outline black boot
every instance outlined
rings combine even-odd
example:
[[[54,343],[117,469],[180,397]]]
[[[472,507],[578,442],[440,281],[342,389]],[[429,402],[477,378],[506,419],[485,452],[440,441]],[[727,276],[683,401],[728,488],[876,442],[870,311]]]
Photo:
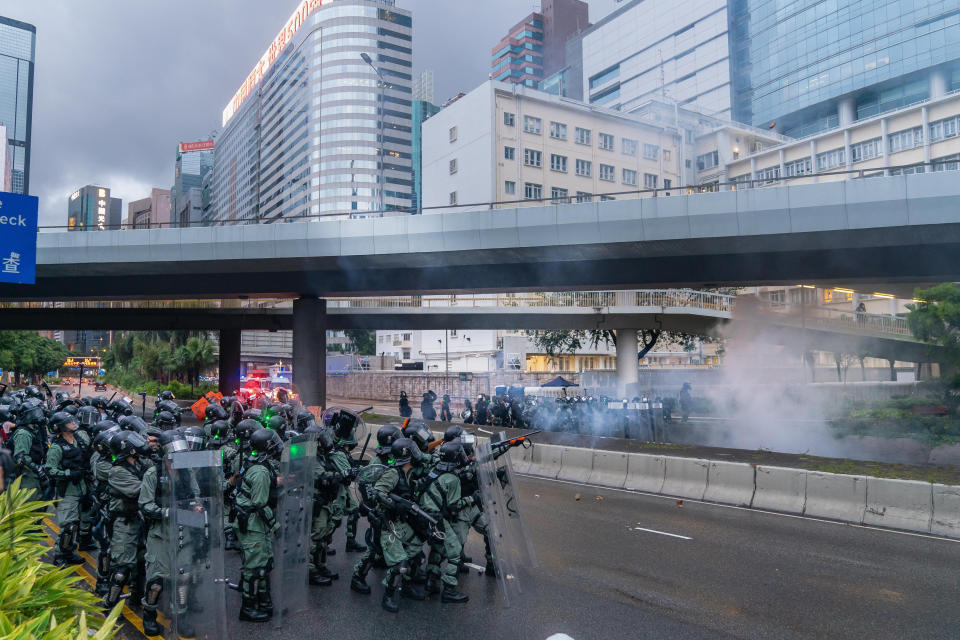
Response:
[[[432,575],[428,577],[426,585],[426,592],[429,594],[436,594],[441,593],[442,590],[440,578]]]
[[[239,620],[259,623],[268,621],[271,616],[259,608],[259,602],[257,592],[257,580],[241,579],[240,589],[242,596],[242,604],[239,616]]]
[[[365,578],[369,571],[371,564],[368,558],[367,560],[363,561],[354,573],[351,580],[350,588],[355,592],[366,595],[371,594],[371,587],[366,583]]]
[[[401,596],[405,598],[417,601],[423,601],[426,597],[424,592],[422,586],[415,584],[411,581],[404,581],[401,591]]]
[[[367,550],[366,546],[358,543],[355,538],[347,538],[345,550],[347,552],[363,552]]]
[[[269,576],[265,576],[259,580],[258,589],[258,601],[259,609],[265,612],[268,616],[272,616],[274,612],[274,607],[271,595],[271,582]]]
[[[460,592],[453,586],[445,584],[442,592],[441,601],[444,603],[465,603],[469,601],[469,596]]]
[[[334,547],[331,545],[326,547],[326,555],[330,557],[332,557],[336,555],[336,551]]]
[[[325,565],[327,554],[326,545],[322,543],[318,551],[314,556],[313,563],[316,568],[309,573],[309,584],[316,586],[331,586],[334,579],[338,579],[339,575],[329,571]]]
[[[396,613],[399,611],[399,596],[400,594],[399,583],[402,577],[400,573],[397,569],[391,569],[390,579],[384,593],[382,601],[382,607],[389,612]]]
[[[90,534],[80,537],[78,549],[81,551],[95,551],[99,549],[99,546],[96,541]]]
[[[144,609],[142,618],[143,620],[143,631],[145,636],[162,636],[164,631],[163,627],[157,621],[157,610],[152,610]]]

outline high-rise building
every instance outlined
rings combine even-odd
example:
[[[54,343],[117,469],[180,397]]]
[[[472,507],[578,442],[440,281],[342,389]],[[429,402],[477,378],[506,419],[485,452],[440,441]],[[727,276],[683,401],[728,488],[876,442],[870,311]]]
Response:
[[[434,71],[430,69],[425,70],[413,81],[412,92],[413,99],[430,103],[436,103],[435,94]]]
[[[787,9],[780,0],[632,0],[581,34],[583,98],[591,103],[630,112],[657,96],[714,116],[774,130],[789,136],[802,137],[943,95],[960,87],[960,14],[955,0],[837,0],[833,2],[792,2]],[[556,94],[563,78],[551,78],[548,84]]]
[[[10,146],[12,160],[11,171],[11,192],[29,194],[34,69],[36,33],[36,27],[26,23],[0,16],[0,124],[6,127],[6,145]]]
[[[570,37],[589,26],[588,5],[580,0],[543,0],[540,12],[532,13],[511,28],[506,35],[492,51],[490,77],[495,80],[537,88],[543,80],[566,66],[566,42]]]
[[[414,188],[413,193],[413,210],[419,212],[422,205],[423,147],[422,127],[424,122],[432,116],[439,112],[441,108],[426,100],[414,99],[412,109],[412,164]]]
[[[213,184],[213,220],[221,222],[268,222],[306,216],[370,215],[383,209],[409,209],[412,205],[411,121],[412,75],[412,14],[395,6],[394,0],[303,0],[223,112],[223,130],[216,143]]]
[[[171,215],[171,191],[162,189],[153,188],[149,197],[139,200],[133,201],[128,204],[128,214],[125,228],[139,229],[158,228],[168,228],[172,226]]]
[[[214,140],[196,142],[182,143],[178,146],[175,167],[175,180],[170,192],[170,207],[172,219],[175,226],[186,227],[203,225],[201,195],[205,176],[214,169]]]
[[[111,197],[111,188],[92,185],[87,185],[74,192],[68,199],[68,215],[67,226],[69,231],[93,231],[116,230],[121,228],[122,210],[122,199]]]
[[[12,147],[8,144],[4,144],[0,149],[0,191],[2,191],[10,193],[12,188]],[[7,130],[5,126],[0,125],[0,140],[7,140]]]

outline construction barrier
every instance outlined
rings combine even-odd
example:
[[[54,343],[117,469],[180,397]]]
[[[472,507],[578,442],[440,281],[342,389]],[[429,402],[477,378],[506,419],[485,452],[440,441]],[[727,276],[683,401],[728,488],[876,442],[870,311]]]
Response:
[[[563,447],[561,454],[561,465],[557,478],[563,480],[574,482],[587,482],[591,474],[593,461],[593,449],[569,447]]]
[[[930,532],[933,513],[933,492],[931,483],[925,482],[867,477],[866,509],[863,524],[915,531]]]
[[[661,492],[668,495],[700,500],[703,498],[707,485],[707,475],[710,462],[707,460],[692,458],[666,457],[665,481]]]
[[[805,505],[806,471],[797,469],[763,466],[756,466],[756,486],[752,506],[756,508],[798,514],[802,514]]]
[[[593,455],[592,471],[587,481],[588,483],[617,488],[622,488],[626,480],[628,468],[628,454],[624,453],[596,450]]]
[[[554,445],[537,444],[531,450],[531,458],[527,473],[545,477],[556,478],[560,471],[561,465],[562,447]]]
[[[933,515],[931,527],[931,533],[939,535],[954,537],[960,537],[960,487],[940,484],[932,484],[933,496]]]
[[[623,488],[653,493],[660,493],[664,485],[666,460],[664,456],[641,454],[628,454],[628,471]]]
[[[809,516],[843,521],[858,524],[862,524],[866,505],[867,476],[845,475],[808,471],[806,477],[806,500],[804,514]]]
[[[745,463],[737,463],[718,461],[710,461],[708,470],[706,491],[703,496],[704,500],[718,503],[749,507],[752,503],[755,489],[755,466]]]

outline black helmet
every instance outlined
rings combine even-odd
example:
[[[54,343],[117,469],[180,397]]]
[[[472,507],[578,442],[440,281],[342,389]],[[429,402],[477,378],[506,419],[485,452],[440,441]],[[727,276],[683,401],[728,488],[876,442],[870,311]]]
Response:
[[[216,420],[207,424],[209,440],[212,445],[219,446],[229,437],[230,425],[227,420]]]
[[[78,422],[81,426],[88,427],[92,426],[95,423],[100,421],[100,414],[94,406],[85,406],[78,409],[76,415]]]
[[[94,424],[91,429],[91,433],[95,436],[99,434],[104,431],[111,429],[119,430],[119,425],[115,422],[111,420],[104,420]]]
[[[281,434],[284,432],[286,424],[285,418],[281,415],[273,415],[268,422],[267,428],[268,428]]]
[[[164,390],[157,395],[161,402],[164,401],[171,401],[175,399],[174,394],[169,390]]]
[[[73,415],[78,415],[79,407],[75,404],[70,404],[65,405],[62,410]]]
[[[234,399],[229,410],[231,422],[235,425],[239,424],[244,418],[244,405],[238,400]]]
[[[191,450],[195,451],[199,451],[206,448],[206,435],[203,428],[196,426],[186,428],[184,435],[185,439]]]
[[[250,438],[250,456],[257,459],[274,458],[279,458],[283,448],[283,441],[277,433],[268,429],[261,427],[254,432]]]
[[[92,406],[100,410],[105,411],[107,410],[107,400],[102,396],[97,396],[92,399]]]
[[[34,385],[27,385],[24,390],[27,397],[39,398],[42,399],[43,395],[39,388]]]
[[[159,438],[159,442],[163,453],[167,455],[183,451],[187,451],[191,448],[186,438],[176,430],[169,430],[162,433]]]
[[[284,441],[290,441],[302,435],[298,432],[292,429],[287,429],[284,433],[283,437]]]
[[[312,425],[315,424],[315,418],[313,414],[306,410],[304,410],[297,414],[296,419],[297,428],[306,433],[307,429]]]
[[[144,420],[138,416],[122,416],[117,422],[121,429],[125,431],[133,431],[141,433],[146,433],[147,426]]]
[[[103,455],[109,455],[112,453],[110,444],[112,439],[121,433],[119,426],[115,425],[111,427],[101,430],[93,440],[93,447]]]
[[[227,420],[229,415],[225,408],[217,404],[209,404],[205,409],[205,416],[208,421]]]
[[[76,431],[78,427],[76,418],[70,414],[65,412],[57,412],[52,417],[50,423],[51,428],[54,432],[61,433],[68,431]],[[72,430],[67,427],[71,424],[75,425]]]
[[[235,428],[237,439],[243,441],[249,441],[255,432],[263,427],[256,421],[251,419],[247,419],[241,421]]]
[[[324,427],[319,429],[317,433],[317,446],[320,451],[324,453],[328,453],[334,450],[336,446],[336,437],[333,431],[329,428]]]
[[[414,441],[422,452],[428,451],[429,444],[435,440],[435,438],[424,422],[420,420],[411,420],[403,430],[404,436]]]
[[[177,421],[175,415],[168,411],[161,411],[158,413],[155,423],[162,429],[169,429],[177,427]]]
[[[110,441],[111,450],[114,456],[118,459],[122,459],[132,456],[148,456],[152,451],[144,438],[138,433],[134,431],[125,431],[113,437]]]
[[[125,415],[133,415],[134,411],[132,406],[124,399],[118,399],[113,401],[107,406],[107,410],[116,416]]]
[[[180,413],[180,409],[178,405],[171,400],[163,400],[157,404],[157,411],[160,412],[166,411],[176,416]]]
[[[94,400],[94,398],[90,396],[86,396],[82,398],[81,403],[82,406],[93,406]]]
[[[467,456],[462,445],[458,440],[445,442],[440,446],[439,457],[439,461],[437,467],[437,471],[452,471],[467,463]]]
[[[303,432],[304,435],[320,436],[318,435],[326,430],[320,426],[315,423],[311,423]]]
[[[389,464],[396,466],[402,466],[414,460],[421,460],[422,454],[416,444],[410,438],[399,438],[391,444],[390,453],[390,459]]]
[[[346,446],[355,445],[356,443],[355,431],[361,419],[356,413],[341,407],[333,407],[324,412],[323,417],[324,425],[329,427],[333,430],[335,437],[339,444]]]
[[[251,419],[256,421],[259,423],[262,414],[261,410],[257,409],[248,409],[242,412],[242,420]]]
[[[15,419],[12,412],[9,407],[9,405],[0,405],[0,422],[12,421]]]
[[[396,425],[392,424],[388,424],[383,426],[378,430],[377,435],[378,448],[385,450],[388,450],[395,441],[403,437],[403,431]]]
[[[28,406],[24,408],[21,408],[17,420],[17,426],[42,425],[45,421],[45,415],[43,409],[38,406]]]
[[[68,393],[62,390],[59,390],[54,395],[54,402],[59,405],[61,405],[65,403],[70,402],[70,397]]]
[[[460,437],[464,430],[460,425],[452,425],[446,429],[443,438],[444,442],[449,442],[456,439]]]

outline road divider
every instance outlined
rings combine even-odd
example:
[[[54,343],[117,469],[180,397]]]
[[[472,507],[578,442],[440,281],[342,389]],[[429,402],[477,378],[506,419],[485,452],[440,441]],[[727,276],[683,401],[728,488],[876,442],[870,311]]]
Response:
[[[798,514],[802,514],[805,505],[806,471],[797,469],[757,465],[756,470],[756,486],[752,505],[754,508]]]
[[[562,447],[554,445],[547,445],[541,444],[533,447],[531,451],[531,457],[528,469],[529,474],[553,478],[556,478],[561,469]]]
[[[736,463],[720,461],[710,461],[707,476],[707,487],[702,499],[712,502],[748,507],[752,505],[755,488],[755,466],[745,463]]]
[[[813,517],[832,519],[859,524],[863,522],[866,505],[867,477],[862,476],[835,474],[809,471],[806,475],[806,499],[804,514]]]
[[[639,454],[628,454],[628,471],[624,485],[625,489],[654,493],[661,493],[664,484],[665,474],[666,456]]]
[[[592,472],[594,452],[590,449],[571,447],[563,447],[561,451],[561,466],[557,478],[563,480],[575,482],[587,482]]]
[[[599,450],[594,450],[593,455],[592,471],[587,483],[616,488],[623,488],[626,480],[628,468],[628,454],[624,453]]]
[[[670,495],[698,500],[702,500],[706,490],[708,469],[710,464],[708,460],[692,458],[667,457],[664,483],[661,492]]]
[[[954,537],[960,537],[960,487],[940,484],[932,484],[933,496],[933,517],[931,527],[931,533],[938,535]]]
[[[867,477],[866,506],[863,524],[926,532],[930,532],[933,515],[933,489],[931,483],[924,482]]]

